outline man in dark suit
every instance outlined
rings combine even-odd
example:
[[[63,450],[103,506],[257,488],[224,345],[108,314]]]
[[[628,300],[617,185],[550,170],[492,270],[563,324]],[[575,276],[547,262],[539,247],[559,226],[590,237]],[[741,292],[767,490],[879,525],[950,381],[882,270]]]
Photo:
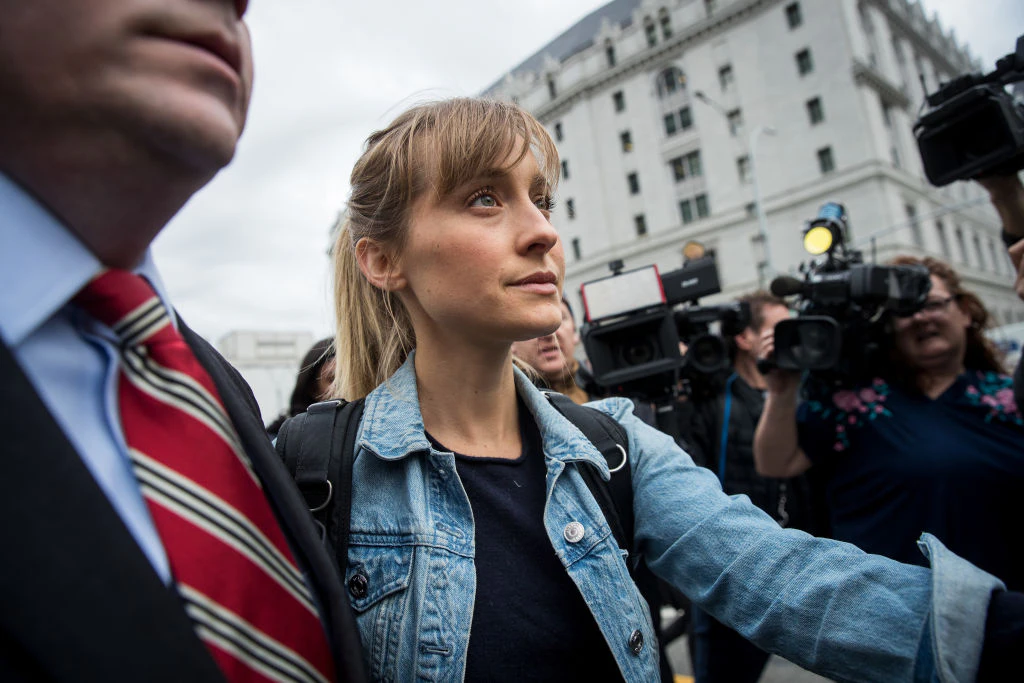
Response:
[[[231,159],[246,118],[253,76],[244,0],[0,0],[0,444],[0,680],[207,681],[261,677],[277,680],[364,679],[355,624],[333,560],[322,546],[303,503],[266,437],[255,400],[241,376],[175,316],[149,253],[149,244],[176,212]],[[113,274],[115,299],[126,281],[139,288],[161,322],[131,343],[121,323],[93,306],[95,284]],[[280,610],[296,614],[310,636],[287,648],[290,626],[273,635]],[[147,337],[169,338],[178,356],[166,362]],[[207,402],[201,411],[180,391],[183,385]],[[185,426],[166,435],[171,418]],[[131,370],[132,357],[145,366]]]

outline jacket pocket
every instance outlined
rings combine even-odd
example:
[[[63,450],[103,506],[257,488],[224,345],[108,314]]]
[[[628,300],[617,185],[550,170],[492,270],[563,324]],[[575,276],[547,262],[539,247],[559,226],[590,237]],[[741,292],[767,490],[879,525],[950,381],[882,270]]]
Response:
[[[417,641],[402,630],[409,624],[406,619],[412,598],[410,592],[414,546],[381,543],[377,545],[353,545],[349,547],[349,554],[345,577],[348,596],[355,613],[357,625],[370,668],[370,676],[373,681],[400,681],[408,677],[401,675],[402,663],[415,661],[413,655],[402,650],[403,644]]]
[[[372,546],[360,545],[349,547],[348,565],[346,569],[346,586],[352,606],[358,614],[366,611],[388,596],[408,588],[412,572],[413,546],[403,545]]]

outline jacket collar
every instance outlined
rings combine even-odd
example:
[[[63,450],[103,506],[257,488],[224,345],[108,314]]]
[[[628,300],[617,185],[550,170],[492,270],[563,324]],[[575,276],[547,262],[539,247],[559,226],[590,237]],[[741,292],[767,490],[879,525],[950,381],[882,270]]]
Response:
[[[399,370],[367,396],[358,445],[384,460],[397,460],[419,452],[428,452],[432,449],[426,436],[419,404],[415,373],[413,351]],[[518,394],[538,424],[546,457],[564,462],[581,461],[591,462],[607,478],[607,461],[577,427],[562,416],[520,370],[515,368],[515,381]]]

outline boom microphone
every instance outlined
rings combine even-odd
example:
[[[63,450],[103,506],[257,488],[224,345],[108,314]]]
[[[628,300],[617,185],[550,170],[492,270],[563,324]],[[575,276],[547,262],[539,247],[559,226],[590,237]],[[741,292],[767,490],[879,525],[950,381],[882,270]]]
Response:
[[[805,282],[799,279],[789,276],[779,276],[772,280],[770,287],[770,291],[774,296],[782,298],[803,293],[806,288]]]

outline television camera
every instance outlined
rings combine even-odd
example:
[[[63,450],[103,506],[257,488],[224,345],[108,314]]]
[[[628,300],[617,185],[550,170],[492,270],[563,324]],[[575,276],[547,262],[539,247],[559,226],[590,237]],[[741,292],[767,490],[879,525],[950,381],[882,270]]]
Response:
[[[863,263],[862,252],[847,247],[848,217],[842,204],[830,202],[822,206],[816,218],[808,222],[804,229],[804,247],[811,255],[823,258],[800,265],[803,279],[787,276],[775,277],[769,289],[778,297],[796,296],[798,316],[781,322],[775,328],[773,357],[758,364],[763,373],[773,368],[810,371],[838,386],[851,378],[860,378],[883,361],[886,352],[887,326],[893,316],[910,316],[923,307],[931,287],[929,272],[924,266],[888,266]]]
[[[580,285],[585,314],[581,335],[596,383],[608,392],[661,404],[671,403],[681,393],[691,393],[707,379],[729,366],[729,352],[723,337],[740,333],[750,322],[749,305],[736,303],[701,307],[698,299],[721,292],[716,262],[712,256],[702,256],[686,263],[682,268],[663,274],[653,265],[623,272],[621,260],[609,264],[614,274]],[[680,349],[680,342],[686,346],[685,354]]]
[[[957,180],[974,179],[989,175],[1010,175],[1024,168],[1024,102],[1005,91],[1008,84],[1024,81],[1024,34],[1016,41],[1016,50],[997,61],[995,70],[987,74],[974,73],[961,76],[941,85],[937,91],[925,97],[930,110],[915,123],[914,130],[927,179],[935,186],[943,186]]]

